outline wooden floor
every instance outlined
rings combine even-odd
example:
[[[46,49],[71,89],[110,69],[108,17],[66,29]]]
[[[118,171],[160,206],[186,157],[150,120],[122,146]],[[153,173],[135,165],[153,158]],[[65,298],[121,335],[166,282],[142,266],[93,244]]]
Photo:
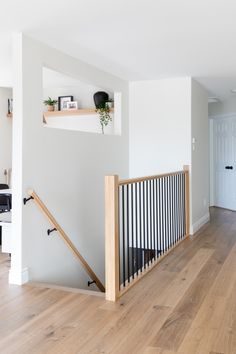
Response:
[[[229,211],[213,208],[211,212],[211,222],[193,239],[184,242],[130,291],[116,304],[105,302],[104,298],[81,294],[75,294],[52,289],[34,287],[29,285],[21,287],[7,285],[7,272],[10,264],[6,257],[0,256],[0,353],[32,354],[36,353],[45,354],[101,353],[188,354],[236,354],[236,213]]]

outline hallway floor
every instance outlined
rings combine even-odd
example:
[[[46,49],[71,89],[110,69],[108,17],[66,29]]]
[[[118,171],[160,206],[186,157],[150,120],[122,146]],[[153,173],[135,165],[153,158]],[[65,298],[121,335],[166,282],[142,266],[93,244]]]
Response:
[[[236,354],[236,213],[221,209],[211,208],[211,221],[194,237],[185,241],[163,260],[159,265],[134,287],[116,304],[106,302],[102,297],[71,293],[55,289],[41,288],[30,285],[20,286],[9,286],[7,282],[9,262],[5,255],[0,254],[0,353],[32,354],[37,353],[43,354],[110,353],[129,354],[133,353],[156,354]]]

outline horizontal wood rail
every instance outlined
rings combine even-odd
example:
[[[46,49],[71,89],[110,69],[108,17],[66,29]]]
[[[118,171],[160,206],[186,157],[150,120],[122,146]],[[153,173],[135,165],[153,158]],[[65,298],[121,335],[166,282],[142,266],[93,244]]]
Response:
[[[92,280],[94,280],[97,286],[100,290],[101,292],[105,292],[105,289],[103,285],[91,268],[72,242],[65,232],[57,222],[53,216],[39,197],[33,190],[28,190],[28,195],[32,197],[35,203],[46,217],[52,226],[52,227],[56,229],[59,234],[68,247],[75,256],[81,263],[85,270],[88,274]]]
[[[124,180],[120,180],[118,183],[119,186],[124,185],[136,183],[150,180],[159,179],[166,177],[175,176],[183,172],[182,170],[180,171],[179,171],[168,173],[157,175],[148,176],[135,178],[128,179]]]
[[[124,180],[119,180],[117,175],[105,177],[105,230],[106,238],[105,242],[106,272],[106,299],[110,301],[115,301],[120,297],[153,268],[168,254],[178,245],[189,236],[189,167],[184,165],[183,170],[164,174]]]
[[[63,116],[73,116],[90,115],[94,115],[98,114],[94,108],[89,108],[85,109],[71,110],[53,111],[48,111],[44,112],[44,119],[53,117],[57,118]],[[112,113],[114,112],[114,108],[110,108],[110,112]]]

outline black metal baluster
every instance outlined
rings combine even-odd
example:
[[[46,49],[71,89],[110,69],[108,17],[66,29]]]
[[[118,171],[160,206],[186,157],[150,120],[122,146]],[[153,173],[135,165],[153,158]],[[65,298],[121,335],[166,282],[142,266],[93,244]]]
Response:
[[[172,176],[172,240],[174,246],[175,243],[175,219],[174,204],[174,176]]]
[[[165,235],[164,228],[165,230],[164,217],[165,217],[164,212],[164,178],[162,178],[161,181],[161,189],[162,201],[161,199],[162,203],[162,209],[161,207],[162,211],[162,242],[163,240],[162,249],[163,253],[165,253]]]
[[[182,239],[184,234],[183,225],[183,175],[181,172],[181,237]]]
[[[132,245],[131,260],[131,264],[132,276],[134,280],[134,219],[134,208],[133,191],[133,182],[131,185],[131,217],[131,239]]]
[[[176,217],[177,225],[176,223],[177,229],[177,243],[179,240],[179,216],[178,201],[178,175],[176,175]]]
[[[161,179],[159,179],[158,182],[158,186],[159,196],[158,194],[159,210],[158,215],[159,221],[159,234],[160,250],[160,255],[162,255],[162,229],[161,212]]]
[[[127,262],[128,278],[128,282],[130,282],[130,255],[129,238],[129,229],[130,225],[129,220],[129,184],[127,184]]]
[[[173,186],[172,182],[173,182],[172,176],[170,176],[170,227],[171,243],[171,248],[173,245]]]
[[[123,236],[123,286],[125,287],[126,270],[125,263],[126,263],[125,250],[125,213],[124,196],[124,185],[122,185],[122,220]]]
[[[168,247],[169,250],[170,246],[170,238],[169,221],[169,178],[167,175],[166,180],[166,194],[167,198],[166,196],[167,201],[166,204],[167,216],[166,221],[167,219],[167,233]]]
[[[172,234],[173,246],[175,243],[175,217],[174,202],[174,176],[172,176]]]
[[[165,249],[167,252],[168,248],[168,233],[167,228],[168,230],[167,219],[167,179],[165,176],[164,181],[164,193],[165,203],[164,201],[165,207],[165,242],[166,246]]]
[[[177,226],[176,213],[176,175],[173,176],[174,180],[174,190],[173,194],[174,198],[173,202],[174,212],[174,231],[173,229],[174,233],[174,243],[176,243],[176,237],[177,233],[176,231],[177,227],[176,224]]]
[[[155,195],[156,197],[155,188],[156,184],[155,183],[156,180],[153,180],[153,235],[154,251],[154,260],[156,260],[157,254],[156,236],[157,232],[156,233],[157,227],[157,221],[156,214],[156,210]]]
[[[118,241],[118,245],[119,251],[118,249],[119,259],[119,290],[120,288],[121,283],[122,285],[121,278],[121,249],[122,231],[121,224],[122,220],[121,213],[122,215],[121,210],[122,205],[121,200],[121,191],[122,189],[119,185],[118,188],[118,233],[119,237]]]
[[[143,259],[144,269],[146,269],[145,255],[146,245],[146,230],[145,215],[146,215],[145,210],[145,181],[142,182],[143,190],[143,239],[144,243],[143,254]]]
[[[170,242],[170,248],[172,245],[172,228],[171,230],[172,224],[171,225],[172,221],[171,217],[172,219],[171,206],[171,176],[167,177],[169,178],[169,226]]]
[[[183,192],[183,201],[184,217],[184,235],[186,235],[186,211],[185,196],[185,192],[186,194],[185,187],[186,180],[186,176],[184,173],[183,178],[184,176]]]
[[[179,197],[180,213],[180,239],[182,239],[182,193],[181,176],[182,176],[180,173],[179,178],[180,184],[179,193]]]
[[[138,276],[138,266],[139,262],[137,261],[139,261],[138,256],[138,195],[137,191],[138,185],[139,184],[135,183],[135,202],[136,218],[135,217],[136,225],[136,272]]]
[[[176,244],[178,241],[178,179],[176,174],[176,205],[175,203],[176,211]]]
[[[139,216],[140,226],[139,230],[140,242],[140,264],[141,268],[140,269],[142,273],[143,262],[142,247],[143,244],[142,240],[144,236],[144,234],[142,237],[142,218],[141,197],[142,192],[141,189],[141,184],[142,186],[141,182],[137,185],[139,185]]]
[[[172,205],[171,203],[172,215],[172,244],[173,246],[175,242],[174,227],[174,176],[171,176],[171,201]]]
[[[178,241],[178,177],[176,174],[176,244]]]
[[[181,238],[181,217],[180,202],[180,195],[181,197],[180,192],[180,175],[178,175],[178,193],[179,191],[178,196],[179,196],[178,201],[179,217],[179,241]]]
[[[171,233],[170,224],[171,220],[170,207],[170,178],[168,175],[167,180],[168,181],[167,188],[167,201],[168,211],[167,215],[168,219],[167,226],[168,224],[168,235],[169,249],[171,246]]]
[[[152,228],[152,182],[153,181],[149,180],[149,197],[150,201],[149,199],[150,208],[149,215],[150,213],[149,217],[150,223],[150,251],[149,255],[150,253],[149,259],[151,259],[151,264],[152,262],[152,247],[153,249],[152,241],[152,237],[153,233]]]
[[[160,246],[159,237],[160,233],[159,232],[159,223],[160,225],[159,218],[159,211],[158,194],[158,179],[155,180],[156,190],[156,238],[157,254],[157,259],[159,256],[159,251],[160,249],[159,244]]]
[[[148,260],[148,262],[146,262],[148,265],[149,267],[149,259],[148,255],[149,249],[149,210],[147,209],[149,209],[148,205],[149,207],[148,198],[148,179],[146,182],[146,222],[147,238],[147,249],[146,256]]]
[[[179,177],[178,175],[176,176],[177,180],[177,190],[176,188],[177,194],[177,241],[179,241]]]
[[[167,228],[168,230],[167,219],[167,185],[166,181],[167,179],[168,178],[164,177],[164,191],[165,205],[165,209],[164,207],[165,213],[165,249],[167,252],[168,248],[168,235]]]
[[[179,241],[181,238],[181,193],[180,178],[180,174],[179,176]]]

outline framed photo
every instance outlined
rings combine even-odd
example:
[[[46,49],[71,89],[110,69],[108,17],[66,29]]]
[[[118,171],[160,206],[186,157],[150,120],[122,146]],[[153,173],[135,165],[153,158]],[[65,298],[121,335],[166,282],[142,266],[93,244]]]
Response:
[[[78,109],[78,105],[77,101],[69,101],[71,102],[67,102],[67,110],[77,110]]]
[[[73,96],[59,96],[58,99],[58,110],[61,111],[69,109],[67,107],[67,103],[73,101]]]

